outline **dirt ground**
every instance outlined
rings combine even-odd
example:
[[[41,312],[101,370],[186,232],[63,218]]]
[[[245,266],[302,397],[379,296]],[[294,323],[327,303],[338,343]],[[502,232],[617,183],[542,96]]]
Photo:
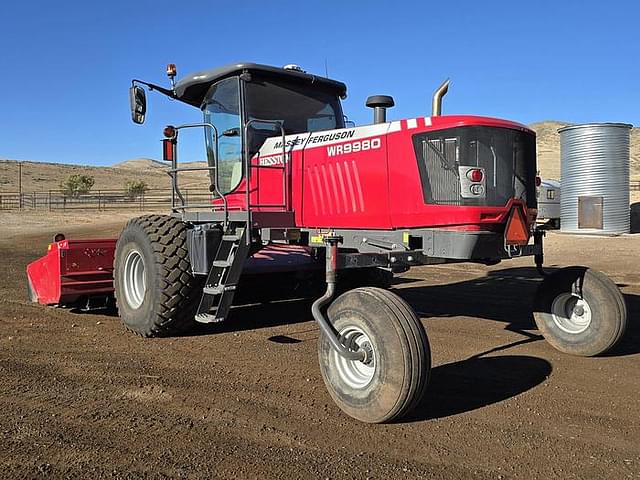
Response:
[[[127,216],[114,217],[22,219],[28,225],[21,231],[14,218],[0,216],[0,367],[0,477],[5,478],[437,478],[526,478],[640,478],[640,236],[597,238],[549,234],[545,256],[549,267],[582,264],[605,271],[624,290],[631,326],[622,344],[606,357],[578,358],[556,352],[538,336],[529,311],[537,281],[529,259],[519,259],[489,268],[473,265],[422,267],[403,274],[392,287],[418,311],[430,336],[433,359],[432,379],[425,399],[411,417],[390,425],[364,425],[345,416],[331,401],[320,376],[316,353],[318,330],[311,318],[308,300],[236,307],[227,323],[177,338],[143,340],[126,332],[116,317],[54,309],[27,303],[25,265],[43,253],[52,233],[61,230],[76,237],[116,235]]]

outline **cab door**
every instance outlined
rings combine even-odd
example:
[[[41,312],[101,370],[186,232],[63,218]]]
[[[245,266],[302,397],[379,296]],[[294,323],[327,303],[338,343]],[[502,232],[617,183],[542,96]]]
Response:
[[[203,106],[204,120],[214,126],[216,130],[209,128],[205,130],[205,138],[208,166],[213,167],[217,165],[217,169],[210,173],[211,183],[217,187],[217,191],[225,195],[237,189],[243,177],[242,146],[242,123],[240,101],[240,81],[238,77],[231,77],[215,83],[210,87]]]

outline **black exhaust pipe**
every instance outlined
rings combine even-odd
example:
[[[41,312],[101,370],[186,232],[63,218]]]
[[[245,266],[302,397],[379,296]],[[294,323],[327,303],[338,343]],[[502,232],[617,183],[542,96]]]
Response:
[[[373,96],[369,96],[366,102],[366,106],[374,109],[374,124],[382,123],[386,123],[386,109],[394,106],[395,104],[393,99],[391,96],[383,95],[377,95]]]

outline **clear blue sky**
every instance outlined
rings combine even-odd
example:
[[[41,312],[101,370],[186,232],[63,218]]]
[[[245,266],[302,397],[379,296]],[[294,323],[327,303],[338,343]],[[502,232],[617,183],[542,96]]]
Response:
[[[200,120],[200,111],[150,93],[147,123],[141,127],[130,123],[128,88],[132,77],[166,85],[165,64],[177,63],[179,75],[234,62],[249,61],[278,65],[296,62],[312,73],[324,74],[326,58],[330,76],[343,81],[350,87],[344,110],[358,125],[370,122],[371,112],[363,106],[369,94],[393,94],[397,106],[388,113],[392,119],[428,114],[431,93],[446,76],[453,82],[444,104],[444,113],[468,113],[507,118],[527,123],[549,119],[577,122],[616,121],[640,124],[640,3],[636,1],[416,1],[412,2],[338,1],[297,2],[263,1],[63,1],[3,1],[0,32],[2,75],[0,94],[0,158],[106,165],[137,157],[159,158],[162,125]],[[189,155],[197,155],[196,146],[188,146]]]

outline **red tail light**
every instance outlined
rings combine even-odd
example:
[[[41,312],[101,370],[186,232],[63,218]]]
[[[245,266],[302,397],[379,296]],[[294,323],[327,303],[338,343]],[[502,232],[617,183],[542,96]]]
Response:
[[[480,169],[472,169],[467,172],[467,175],[469,179],[473,182],[481,182],[483,179],[483,171]]]

